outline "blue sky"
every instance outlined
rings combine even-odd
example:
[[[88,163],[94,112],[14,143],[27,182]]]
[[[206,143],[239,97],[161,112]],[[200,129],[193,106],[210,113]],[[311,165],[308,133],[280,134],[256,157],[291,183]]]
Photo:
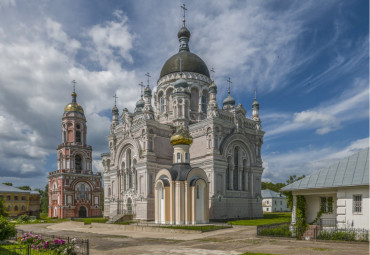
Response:
[[[369,2],[365,0],[343,1],[187,1],[187,26],[191,32],[190,49],[204,60],[210,69],[215,68],[215,81],[218,87],[218,101],[220,106],[227,93],[227,78],[232,77],[232,96],[247,109],[247,117],[251,117],[251,104],[253,100],[253,89],[257,88],[263,128],[266,132],[262,152],[265,170],[263,176],[264,181],[283,182],[291,175],[309,174],[335,160],[349,155],[369,145]],[[133,109],[140,93],[137,84],[146,80],[145,73],[151,72],[151,87],[155,86],[161,69],[166,60],[178,50],[177,32],[181,25],[181,1],[98,1],[2,0],[0,7],[0,182],[10,181],[18,185],[30,185],[34,188],[46,186],[48,171],[56,170],[56,147],[61,141],[61,118],[64,107],[70,100],[71,80],[77,80],[78,101],[84,108],[88,123],[88,142],[94,148],[94,171],[101,170],[100,154],[108,150],[106,139],[110,123],[110,110],[113,105],[113,95],[117,91],[119,108]]]

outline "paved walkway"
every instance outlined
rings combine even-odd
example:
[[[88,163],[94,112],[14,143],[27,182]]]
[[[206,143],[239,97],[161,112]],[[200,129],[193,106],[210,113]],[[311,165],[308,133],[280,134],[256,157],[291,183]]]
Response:
[[[99,227],[88,225],[82,225],[75,222],[65,222],[57,224],[44,224],[22,225],[16,227],[28,231],[33,231],[36,233],[42,233],[68,235],[72,237],[87,238],[90,240],[90,254],[97,254],[101,255],[110,254],[155,254],[153,255],[173,254],[178,255],[182,254],[207,255],[240,254],[246,252],[259,252],[275,254],[286,254],[290,255],[297,254],[331,254],[336,255],[361,254],[369,254],[369,243],[364,243],[305,241],[299,241],[287,238],[261,238],[256,236],[256,227],[236,226],[231,229],[226,229],[203,233],[192,234],[182,233],[146,232],[115,230],[109,223]]]

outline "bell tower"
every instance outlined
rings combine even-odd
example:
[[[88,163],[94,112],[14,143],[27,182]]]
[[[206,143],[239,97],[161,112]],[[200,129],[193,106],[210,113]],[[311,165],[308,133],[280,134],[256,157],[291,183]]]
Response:
[[[101,177],[100,173],[94,174],[92,170],[92,147],[88,145],[86,139],[87,131],[86,120],[83,109],[77,102],[77,94],[75,90],[75,80],[73,83],[72,101],[65,106],[62,118],[62,142],[57,148],[57,170],[49,173],[49,217],[67,218],[72,217],[82,217],[101,216],[101,208],[102,186]]]

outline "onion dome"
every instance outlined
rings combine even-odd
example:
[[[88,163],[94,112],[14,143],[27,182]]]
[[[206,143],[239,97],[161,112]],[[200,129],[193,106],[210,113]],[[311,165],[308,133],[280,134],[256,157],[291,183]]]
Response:
[[[136,106],[136,108],[140,108],[144,107],[145,103],[142,97],[137,101]]]
[[[178,33],[178,38],[180,39],[181,37],[185,37],[190,38],[191,34],[190,31],[185,27],[187,26],[183,26],[183,28],[182,26]]]
[[[145,97],[149,97],[152,96],[152,91],[149,86],[148,84],[144,91],[144,95]]]
[[[227,97],[223,100],[223,105],[235,105],[235,100],[230,94],[230,92]]]
[[[255,98],[252,104],[252,106],[259,105],[259,103]]]
[[[77,95],[74,91],[71,95],[72,97],[72,102],[66,105],[64,109],[64,112],[78,112],[84,114],[84,111],[82,107],[78,104],[77,105],[76,99]]]
[[[180,88],[178,87],[187,88],[189,86],[187,82],[183,79],[181,78],[177,80],[174,84],[174,88]]]
[[[215,83],[213,82],[215,81],[212,81],[209,87],[209,93],[217,93],[217,87]]]
[[[115,104],[114,107],[112,109],[112,113],[115,114],[119,114],[119,111],[117,107],[116,106]]]
[[[188,131],[183,129],[182,125],[181,125],[177,132],[176,132],[171,136],[170,141],[173,146],[176,145],[180,144],[187,145],[191,145],[193,141],[193,139],[190,135]]]

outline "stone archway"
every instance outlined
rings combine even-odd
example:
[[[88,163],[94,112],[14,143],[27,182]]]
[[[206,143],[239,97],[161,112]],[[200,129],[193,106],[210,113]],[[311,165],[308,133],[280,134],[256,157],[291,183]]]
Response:
[[[79,209],[78,213],[78,217],[81,218],[85,218],[89,215],[87,215],[87,210],[85,206],[81,206]]]

